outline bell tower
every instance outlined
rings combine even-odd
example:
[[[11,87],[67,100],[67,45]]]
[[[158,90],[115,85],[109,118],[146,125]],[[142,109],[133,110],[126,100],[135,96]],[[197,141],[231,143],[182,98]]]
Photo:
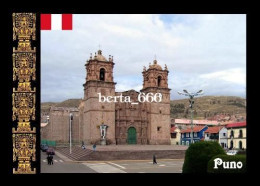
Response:
[[[111,142],[112,144],[115,143],[115,103],[111,102],[99,102],[99,97],[98,93],[101,93],[102,96],[115,96],[115,83],[113,79],[113,70],[114,66],[113,57],[109,55],[108,61],[102,54],[102,50],[98,50],[93,57],[91,54],[85,65],[86,67],[86,81],[83,85],[84,89],[84,98],[82,103],[81,111],[83,115],[80,122],[82,130],[83,128],[82,137],[83,141],[88,144],[99,143],[101,138],[99,126],[103,124],[107,125],[106,140]]]
[[[169,72],[166,65],[164,69],[158,64],[156,58],[151,66],[149,63],[149,69],[144,68],[142,73],[143,75],[143,87],[141,91],[146,94],[151,93],[154,95],[157,93],[161,94],[162,98],[160,102],[147,102],[148,114],[148,144],[170,144],[170,90],[172,90],[168,88],[168,74]]]

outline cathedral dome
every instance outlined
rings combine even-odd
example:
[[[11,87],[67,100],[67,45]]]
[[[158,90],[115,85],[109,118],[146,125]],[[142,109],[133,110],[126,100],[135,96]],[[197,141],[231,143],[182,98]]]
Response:
[[[107,59],[102,55],[102,51],[100,50],[98,50],[98,53],[95,57],[96,60],[101,61],[106,61],[107,63]]]
[[[162,67],[161,66],[157,64],[157,60],[154,60],[153,63],[153,65],[151,65],[150,64],[149,69],[153,69],[162,70]]]

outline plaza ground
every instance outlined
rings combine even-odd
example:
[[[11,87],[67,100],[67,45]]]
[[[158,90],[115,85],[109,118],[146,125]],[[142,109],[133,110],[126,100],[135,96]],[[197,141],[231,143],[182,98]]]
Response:
[[[48,165],[46,158],[47,156],[45,152],[41,152],[41,173],[181,173],[182,171],[183,159],[157,159],[157,164],[153,164],[152,160],[124,160],[102,161],[71,161],[66,157],[59,153],[54,154],[54,165]]]

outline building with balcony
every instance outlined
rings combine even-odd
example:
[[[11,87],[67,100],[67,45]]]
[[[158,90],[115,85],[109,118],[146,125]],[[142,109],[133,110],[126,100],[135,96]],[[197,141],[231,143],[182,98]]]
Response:
[[[209,127],[205,132],[205,141],[214,141],[218,142],[225,150],[227,147],[227,128],[222,126],[217,126],[219,127]]]
[[[228,137],[227,140],[228,144],[228,148],[231,149],[246,149],[246,122],[236,122],[238,123],[233,123],[226,125]]]
[[[193,134],[193,142],[197,142],[203,140],[204,140],[204,133],[208,128],[208,126],[197,126],[193,127],[193,133],[191,133],[191,128],[186,128],[188,129],[181,130],[181,139],[180,141],[181,145],[189,145],[191,142],[191,137]]]

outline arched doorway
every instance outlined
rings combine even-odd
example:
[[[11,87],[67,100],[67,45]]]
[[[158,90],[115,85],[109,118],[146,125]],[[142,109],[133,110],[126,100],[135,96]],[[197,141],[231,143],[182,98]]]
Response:
[[[134,127],[130,127],[128,130],[128,139],[127,137],[128,141],[127,139],[128,143],[129,144],[136,144],[136,129]]]
[[[242,141],[239,141],[239,149],[242,149]]]
[[[233,141],[231,141],[230,144],[230,149],[233,149]]]

